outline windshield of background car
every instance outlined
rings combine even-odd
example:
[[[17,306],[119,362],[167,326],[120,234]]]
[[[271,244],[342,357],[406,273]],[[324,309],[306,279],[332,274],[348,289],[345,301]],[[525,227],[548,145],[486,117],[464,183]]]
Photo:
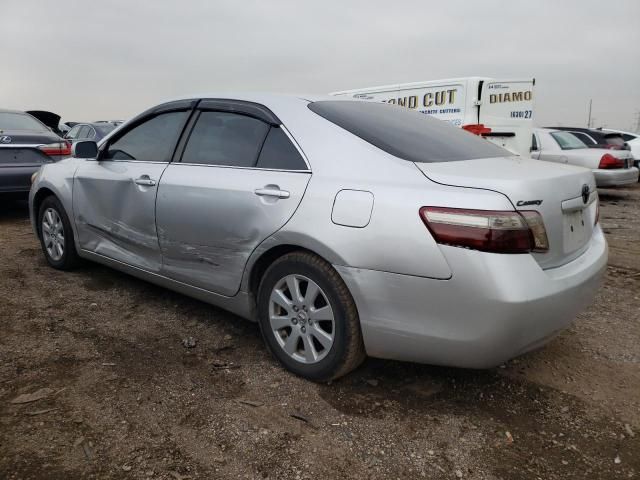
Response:
[[[390,104],[360,101],[325,100],[308,104],[310,110],[391,155],[413,162],[426,163],[455,161],[493,157],[512,156],[513,154],[491,143],[487,140],[424,114]]]
[[[10,112],[0,112],[0,130],[19,130],[42,131],[47,131],[46,127],[34,118],[26,114]]]
[[[581,149],[588,148],[587,145],[571,133],[567,132],[559,132],[551,132],[551,136],[555,139],[559,146],[564,150],[577,149]]]

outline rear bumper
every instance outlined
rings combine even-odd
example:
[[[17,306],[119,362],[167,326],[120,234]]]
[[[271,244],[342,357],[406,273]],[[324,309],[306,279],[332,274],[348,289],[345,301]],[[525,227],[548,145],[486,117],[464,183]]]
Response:
[[[441,247],[454,273],[450,280],[440,280],[339,266],[335,266],[353,295],[358,309],[366,349],[369,356],[424,363],[473,368],[490,368],[543,344],[571,323],[575,316],[591,302],[605,272],[608,254],[606,241],[601,229],[597,227],[587,250],[580,257],[561,267],[543,271],[531,255],[507,255],[491,254],[451,247]]]
[[[31,177],[42,165],[37,166],[0,166],[0,193],[24,193],[29,192],[31,184]]]
[[[630,167],[632,168],[607,170],[599,169],[592,170],[595,178],[597,187],[612,187],[633,184],[638,181],[639,173],[638,169],[634,167]]]

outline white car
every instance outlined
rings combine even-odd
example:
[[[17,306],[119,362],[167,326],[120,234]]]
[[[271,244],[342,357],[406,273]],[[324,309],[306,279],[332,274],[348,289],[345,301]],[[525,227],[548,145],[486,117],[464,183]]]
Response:
[[[633,184],[638,181],[639,173],[638,168],[633,166],[634,162],[633,156],[629,150],[621,150],[590,148],[572,133],[565,131],[543,128],[538,128],[534,130],[532,141],[531,152],[531,158],[552,162],[570,164],[585,167],[592,170],[598,187],[612,187]]]
[[[611,132],[620,133],[623,138],[627,144],[630,148],[635,161],[635,165],[637,168],[640,160],[640,133],[635,133],[617,130],[603,128],[602,130],[606,132]]]

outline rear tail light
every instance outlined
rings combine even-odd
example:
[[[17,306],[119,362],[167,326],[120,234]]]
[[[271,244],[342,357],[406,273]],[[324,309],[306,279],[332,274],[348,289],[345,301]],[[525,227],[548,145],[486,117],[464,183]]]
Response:
[[[608,169],[625,168],[625,160],[616,157],[606,152],[601,158],[599,165],[599,169]]]
[[[467,131],[476,135],[480,135],[487,134],[491,133],[491,128],[487,127],[486,128],[484,124],[471,124],[467,125],[464,125],[462,128]]]
[[[53,143],[39,146],[38,148],[44,153],[50,156],[58,156],[71,155],[71,144],[68,142],[63,140],[63,141]]]
[[[425,224],[434,237],[436,243],[495,253],[516,253],[543,252],[549,249],[548,240],[543,220],[539,213],[535,211],[495,211],[433,207],[421,207],[420,215]]]

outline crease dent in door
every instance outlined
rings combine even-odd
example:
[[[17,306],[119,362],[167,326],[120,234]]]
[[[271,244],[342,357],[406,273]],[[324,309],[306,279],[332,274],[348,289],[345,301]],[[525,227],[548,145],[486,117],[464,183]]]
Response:
[[[129,185],[114,182],[110,185],[115,188],[113,197],[101,200],[111,202],[111,210],[115,213],[112,219],[102,215],[99,203],[96,209],[90,201],[85,203],[83,210],[76,218],[76,222],[86,227],[95,233],[88,240],[83,247],[88,250],[100,254],[111,257],[117,252],[119,259],[135,258],[137,264],[143,268],[147,267],[144,256],[136,255],[131,247],[136,247],[143,250],[153,250],[158,248],[158,240],[156,236],[148,233],[155,230],[155,226],[140,222],[140,211],[137,207],[137,202]],[[87,184],[81,179],[77,179],[74,188],[78,189],[78,198],[96,198],[95,193],[90,191],[91,183]]]
[[[158,192],[156,224],[163,264],[162,273],[169,278],[226,296],[233,296],[238,292],[247,260],[258,245],[285,225],[293,215],[301,200],[310,177],[307,173],[179,165],[170,165],[163,176]],[[290,197],[274,199],[256,194],[256,190],[271,185],[278,186],[290,193]]]
[[[199,242],[189,242],[171,237],[161,226],[157,230],[164,266],[169,268],[177,275],[184,279],[188,278],[196,284],[204,287],[211,281],[210,277],[212,272],[203,271],[196,266],[206,264],[215,268],[227,265],[236,265],[241,269],[257,244],[262,240],[262,234],[258,228],[253,228],[248,232],[235,229],[231,220],[223,225],[219,225],[219,230],[226,231],[223,237],[198,238]],[[236,280],[233,274],[226,275],[224,268],[216,271],[216,275],[221,276],[222,284],[232,286]],[[248,222],[258,225],[262,220],[255,218]],[[233,292],[228,291],[224,293],[230,296]],[[204,244],[202,240],[210,240]],[[184,228],[190,228],[185,223]],[[279,228],[270,233],[275,233]]]

